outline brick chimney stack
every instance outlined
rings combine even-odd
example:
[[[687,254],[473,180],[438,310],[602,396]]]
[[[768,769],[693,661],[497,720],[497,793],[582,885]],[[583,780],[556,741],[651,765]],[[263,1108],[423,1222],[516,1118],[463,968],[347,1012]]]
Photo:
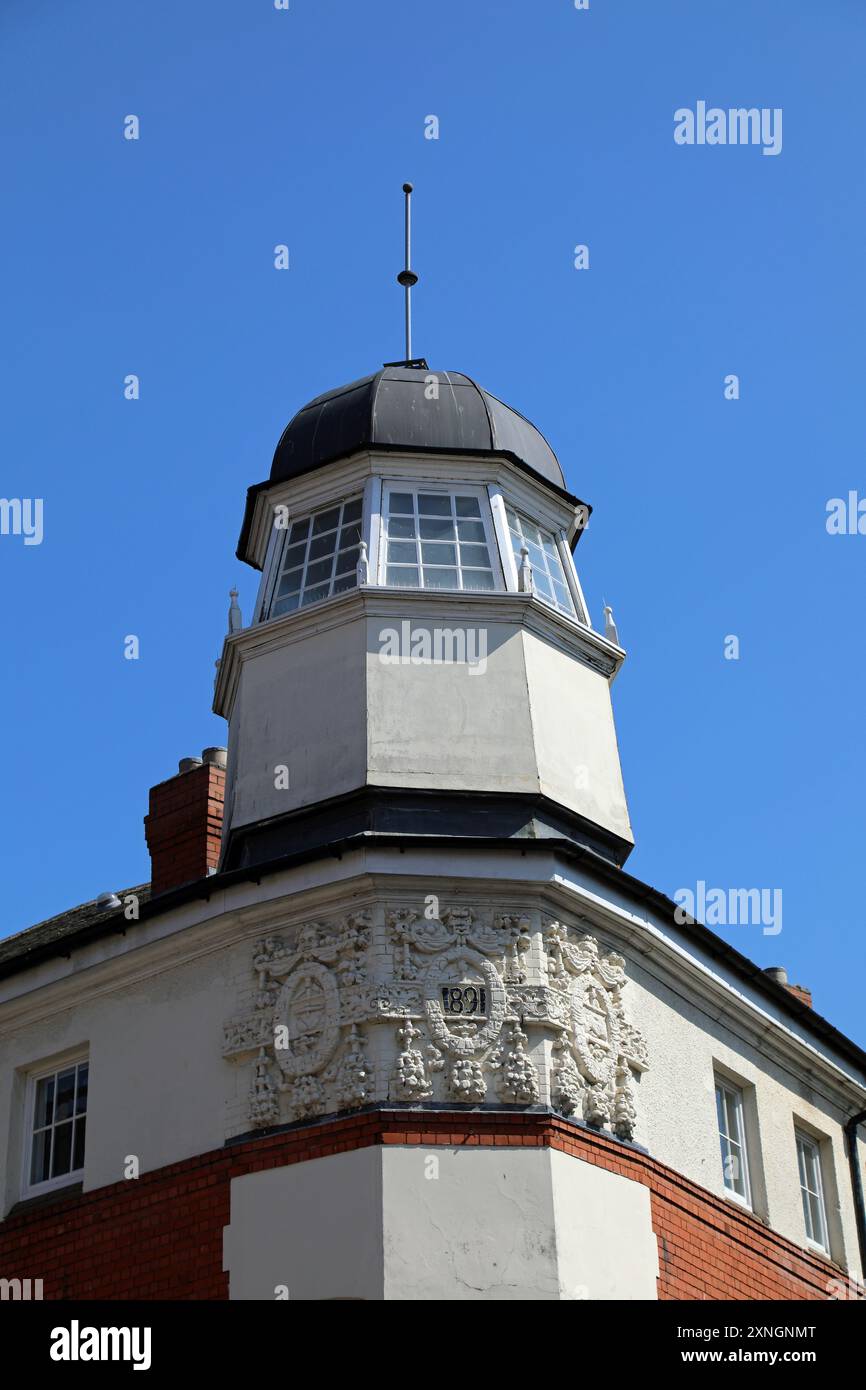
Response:
[[[152,868],[152,894],[156,895],[205,877],[218,866],[224,808],[226,753],[225,748],[207,748],[200,758],[181,759],[178,774],[152,787],[149,796],[149,811],[144,821]]]

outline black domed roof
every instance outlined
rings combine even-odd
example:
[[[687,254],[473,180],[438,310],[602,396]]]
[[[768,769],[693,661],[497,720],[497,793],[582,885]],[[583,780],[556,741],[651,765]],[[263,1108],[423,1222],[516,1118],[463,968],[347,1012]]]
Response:
[[[525,418],[461,373],[429,370],[423,362],[416,365],[391,364],[372,375],[319,396],[297,412],[284,431],[274,456],[269,482],[279,482],[373,446],[402,452],[491,453],[509,456],[562,491],[565,479],[555,454],[539,431]],[[439,380],[438,399],[429,399],[425,389],[432,374]]]

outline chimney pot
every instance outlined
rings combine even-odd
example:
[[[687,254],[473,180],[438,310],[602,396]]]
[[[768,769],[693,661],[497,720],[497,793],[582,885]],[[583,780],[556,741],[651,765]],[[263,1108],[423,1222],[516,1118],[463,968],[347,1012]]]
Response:
[[[180,760],[178,766],[178,773],[184,773],[190,771],[196,767],[201,766],[203,759],[196,757],[188,757]]]
[[[206,764],[220,768],[225,770],[227,762],[227,749],[224,747],[210,747],[203,750],[202,755],[202,761]]]
[[[788,978],[786,969],[780,966],[766,967],[764,973],[776,982],[784,986],[788,986]]]

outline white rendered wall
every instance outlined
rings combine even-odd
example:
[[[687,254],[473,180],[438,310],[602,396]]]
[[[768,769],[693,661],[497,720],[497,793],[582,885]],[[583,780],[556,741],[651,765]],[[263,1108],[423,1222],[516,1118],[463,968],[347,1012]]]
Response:
[[[228,1272],[230,1300],[272,1300],[282,1298],[309,1300],[348,1299],[378,1299],[382,1297],[383,1267],[381,1150],[372,1147],[251,1174],[231,1181],[231,1223],[225,1228],[223,1268]]]
[[[410,591],[397,602],[368,592],[362,598],[354,594],[322,614],[319,627],[306,611],[239,635],[246,644],[230,715],[225,828],[241,828],[370,785],[413,789],[542,794],[626,840],[632,839],[618,753],[608,679],[555,641],[501,615],[524,602],[519,595],[497,597],[493,606],[472,597],[461,603]],[[427,633],[432,651],[438,633],[469,633],[470,653],[485,652],[482,661],[383,661],[391,632],[404,642],[404,620],[412,637]],[[288,787],[274,778],[277,767],[288,768]]]
[[[387,1147],[364,1149],[245,1176],[232,1182],[231,1221],[224,1238],[224,1266],[230,1274],[230,1298],[272,1300],[280,1288],[296,1299],[487,1300],[656,1299],[657,1241],[651,1227],[649,1190],[644,1186],[549,1149]]]

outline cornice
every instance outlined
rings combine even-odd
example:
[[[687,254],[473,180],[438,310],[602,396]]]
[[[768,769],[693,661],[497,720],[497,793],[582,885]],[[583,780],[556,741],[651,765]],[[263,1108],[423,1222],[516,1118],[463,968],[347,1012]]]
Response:
[[[515,624],[552,644],[612,682],[625,659],[625,651],[591,629],[543,603],[534,595],[504,591],[480,594],[451,593],[439,595],[432,591],[369,585],[323,600],[304,608],[226,636],[214,691],[213,711],[220,716],[230,719],[243,661],[371,616],[399,621],[433,621],[452,627],[456,624],[481,626],[495,622]]]

